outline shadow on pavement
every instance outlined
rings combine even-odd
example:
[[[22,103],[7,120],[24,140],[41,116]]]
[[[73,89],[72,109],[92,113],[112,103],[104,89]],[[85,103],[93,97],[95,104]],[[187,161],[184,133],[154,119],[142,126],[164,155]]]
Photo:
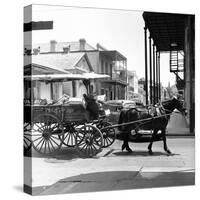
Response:
[[[43,158],[52,158],[64,160],[70,160],[78,158],[83,158],[85,157],[81,157],[81,156],[77,151],[75,148],[65,147],[63,147],[63,148],[59,150],[60,151],[54,153],[50,155],[41,154],[37,152],[33,149],[32,149],[24,154],[24,156],[28,157]]]
[[[54,153],[50,155],[41,154],[35,151],[33,148],[24,154],[24,156],[28,157],[41,158],[53,158],[59,160],[65,160],[82,159],[89,159],[90,157],[85,156],[80,154],[76,149],[77,148],[63,147],[59,150],[59,151]],[[94,157],[96,156],[92,157],[91,158],[94,159],[98,159],[98,157]]]
[[[162,152],[154,151],[152,155],[151,155],[146,151],[133,151],[132,153],[124,152],[118,151],[120,152],[114,152],[113,154],[116,156],[145,156],[143,157],[149,156],[147,157],[154,156],[171,156],[179,155],[181,154],[176,154],[170,153],[172,154],[168,154],[164,152]]]
[[[108,191],[128,189],[140,189],[144,188],[165,187],[179,186],[194,185],[195,183],[195,172],[151,172],[129,171],[111,171],[109,172],[99,172],[86,174],[82,174],[77,176],[74,176],[59,180],[58,182],[50,186],[43,187],[43,192],[40,187],[33,188],[33,195],[42,195],[59,194],[74,193],[87,192]]]

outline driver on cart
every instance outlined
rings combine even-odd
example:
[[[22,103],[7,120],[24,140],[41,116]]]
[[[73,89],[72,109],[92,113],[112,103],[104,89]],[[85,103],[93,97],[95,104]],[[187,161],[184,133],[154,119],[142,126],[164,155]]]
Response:
[[[90,120],[95,120],[99,119],[99,115],[101,110],[100,108],[100,104],[104,104],[102,103],[104,102],[97,100],[95,96],[91,94],[85,95],[87,94],[83,94],[84,99],[86,103],[86,109],[89,113],[90,117]]]

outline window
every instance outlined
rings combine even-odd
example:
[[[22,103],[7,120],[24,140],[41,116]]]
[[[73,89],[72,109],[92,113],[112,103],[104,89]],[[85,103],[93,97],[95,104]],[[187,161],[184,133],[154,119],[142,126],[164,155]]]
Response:
[[[105,89],[101,88],[101,95],[104,95],[104,90]]]
[[[105,91],[106,99],[109,100],[110,99],[109,96],[109,92],[107,88]]]
[[[104,62],[105,61],[101,60],[101,72],[103,75],[104,71]]]
[[[109,71],[108,67],[108,63],[106,61],[105,66],[105,73],[108,74],[108,69]]]
[[[93,95],[94,90],[94,86],[92,85],[90,85],[90,93],[92,93]]]
[[[112,79],[112,64],[110,64],[110,76]]]

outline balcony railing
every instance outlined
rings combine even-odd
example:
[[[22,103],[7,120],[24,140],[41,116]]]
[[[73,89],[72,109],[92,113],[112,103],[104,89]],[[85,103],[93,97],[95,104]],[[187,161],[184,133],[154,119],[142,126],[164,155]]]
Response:
[[[123,72],[118,73],[120,72],[114,73],[112,73],[112,80],[126,81],[124,82],[128,81],[127,80],[125,71],[121,71]]]

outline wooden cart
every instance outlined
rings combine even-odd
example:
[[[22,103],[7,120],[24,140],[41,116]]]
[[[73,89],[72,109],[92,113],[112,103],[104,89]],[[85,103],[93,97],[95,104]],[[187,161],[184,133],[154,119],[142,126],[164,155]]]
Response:
[[[106,129],[102,131],[106,126],[110,126],[111,124],[105,120],[105,116],[101,116],[98,120],[89,121],[88,113],[81,102],[68,102],[70,103],[59,105],[44,105],[24,106],[24,148],[27,150],[31,148],[31,145],[37,152],[48,155],[59,151],[62,145],[65,145],[69,147],[75,147],[79,153],[88,157],[94,156],[100,152],[103,147],[108,147],[114,142],[115,138],[115,132],[114,128]]]

